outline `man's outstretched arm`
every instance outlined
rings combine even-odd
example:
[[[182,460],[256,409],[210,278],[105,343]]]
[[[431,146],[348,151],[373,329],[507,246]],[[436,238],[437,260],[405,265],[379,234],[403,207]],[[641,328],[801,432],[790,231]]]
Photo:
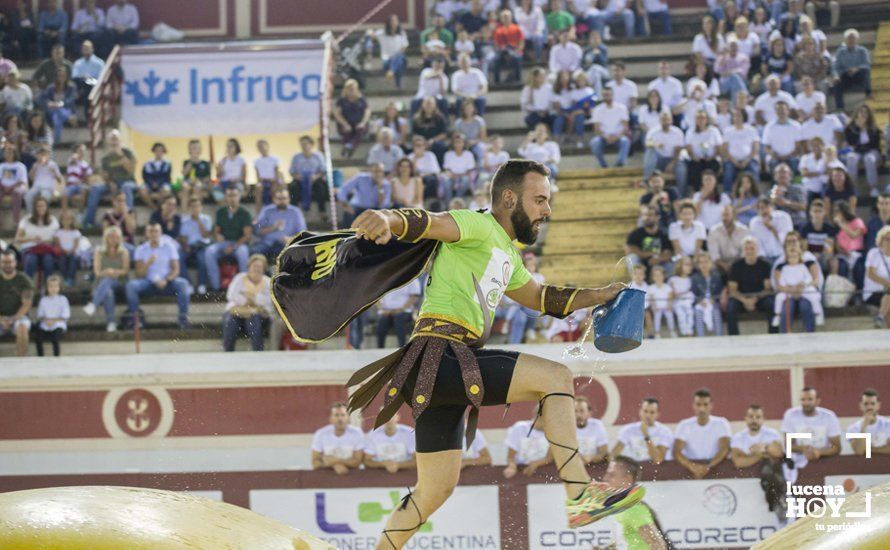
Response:
[[[449,243],[459,241],[461,234],[457,224],[449,213],[445,212],[436,213],[412,209],[401,209],[397,210],[367,210],[358,216],[351,226],[356,232],[358,237],[373,241],[379,244],[385,244],[393,238],[404,238],[411,241],[422,239],[431,239]],[[407,239],[413,234],[419,234],[418,239]]]
[[[564,288],[541,284],[532,278],[523,286],[515,290],[506,292],[508,297],[525,307],[558,317],[564,317],[574,311],[599,305],[613,299],[619,292],[627,287],[625,283],[616,282],[601,288]]]

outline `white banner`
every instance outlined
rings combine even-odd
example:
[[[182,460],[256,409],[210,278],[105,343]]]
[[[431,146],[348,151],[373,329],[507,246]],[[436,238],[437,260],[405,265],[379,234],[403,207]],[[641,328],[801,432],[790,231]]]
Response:
[[[841,474],[837,475],[830,475],[825,477],[825,485],[834,485],[832,486],[842,485],[847,495],[863,490],[869,489],[885,483],[890,483],[890,474]]]
[[[407,490],[382,488],[357,489],[307,489],[251,490],[250,495],[250,506],[252,510],[305,531],[337,547],[358,550],[373,550],[391,512],[398,507]],[[412,549],[448,548],[453,549],[500,549],[500,518],[498,500],[498,488],[494,486],[470,486],[456,488],[453,494],[440,509],[436,511],[405,548]]]
[[[722,479],[716,480],[662,481],[645,483],[646,493],[645,502],[655,511],[662,528],[677,548],[746,548],[769,536],[780,528],[777,517],[768,510],[758,479]],[[529,537],[530,549],[589,549],[593,546],[605,546],[614,541],[618,548],[626,548],[620,525],[611,517],[577,530],[568,529],[564,508],[565,493],[561,485],[528,485]]]
[[[210,51],[185,48],[153,53],[149,46],[122,52],[123,85],[122,116],[127,125],[136,131],[158,136],[183,137],[253,133],[264,134],[307,131],[319,123],[323,46],[319,41],[316,47],[307,48],[294,42],[294,49],[224,49]]]

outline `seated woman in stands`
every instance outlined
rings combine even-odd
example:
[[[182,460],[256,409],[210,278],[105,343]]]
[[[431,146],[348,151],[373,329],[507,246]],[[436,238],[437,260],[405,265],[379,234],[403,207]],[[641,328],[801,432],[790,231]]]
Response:
[[[239,330],[243,330],[249,337],[252,351],[260,351],[264,350],[263,326],[271,317],[273,310],[270,288],[270,278],[264,274],[269,264],[264,255],[256,254],[249,258],[247,271],[237,274],[232,280],[227,290],[227,300],[226,311],[223,318],[223,347],[226,352],[234,351],[235,343]]]
[[[130,253],[123,243],[123,234],[118,226],[107,226],[103,233],[102,246],[95,250],[93,256],[93,269],[95,277],[95,285],[90,302],[83,307],[83,311],[89,316],[94,315],[98,306],[102,306],[105,312],[106,326],[108,332],[114,332],[118,329],[114,314],[115,304],[115,292],[119,289],[123,289],[128,277],[130,266]]]

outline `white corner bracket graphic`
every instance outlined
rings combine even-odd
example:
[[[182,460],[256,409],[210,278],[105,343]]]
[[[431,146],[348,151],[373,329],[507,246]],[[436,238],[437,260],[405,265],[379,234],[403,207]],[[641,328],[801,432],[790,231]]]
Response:
[[[785,457],[788,459],[792,459],[793,454],[792,452],[793,440],[797,439],[802,440],[802,439],[811,440],[813,435],[810,433],[785,433]]]
[[[871,456],[871,439],[872,433],[849,433],[845,434],[846,439],[865,439],[865,458],[870,460]]]

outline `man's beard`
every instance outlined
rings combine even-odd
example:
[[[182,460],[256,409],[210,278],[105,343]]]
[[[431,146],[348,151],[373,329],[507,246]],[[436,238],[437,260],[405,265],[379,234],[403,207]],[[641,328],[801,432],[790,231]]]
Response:
[[[538,230],[534,225],[529,217],[520,205],[511,214],[511,222],[518,241],[523,244],[528,245],[534,245],[538,236]]]

